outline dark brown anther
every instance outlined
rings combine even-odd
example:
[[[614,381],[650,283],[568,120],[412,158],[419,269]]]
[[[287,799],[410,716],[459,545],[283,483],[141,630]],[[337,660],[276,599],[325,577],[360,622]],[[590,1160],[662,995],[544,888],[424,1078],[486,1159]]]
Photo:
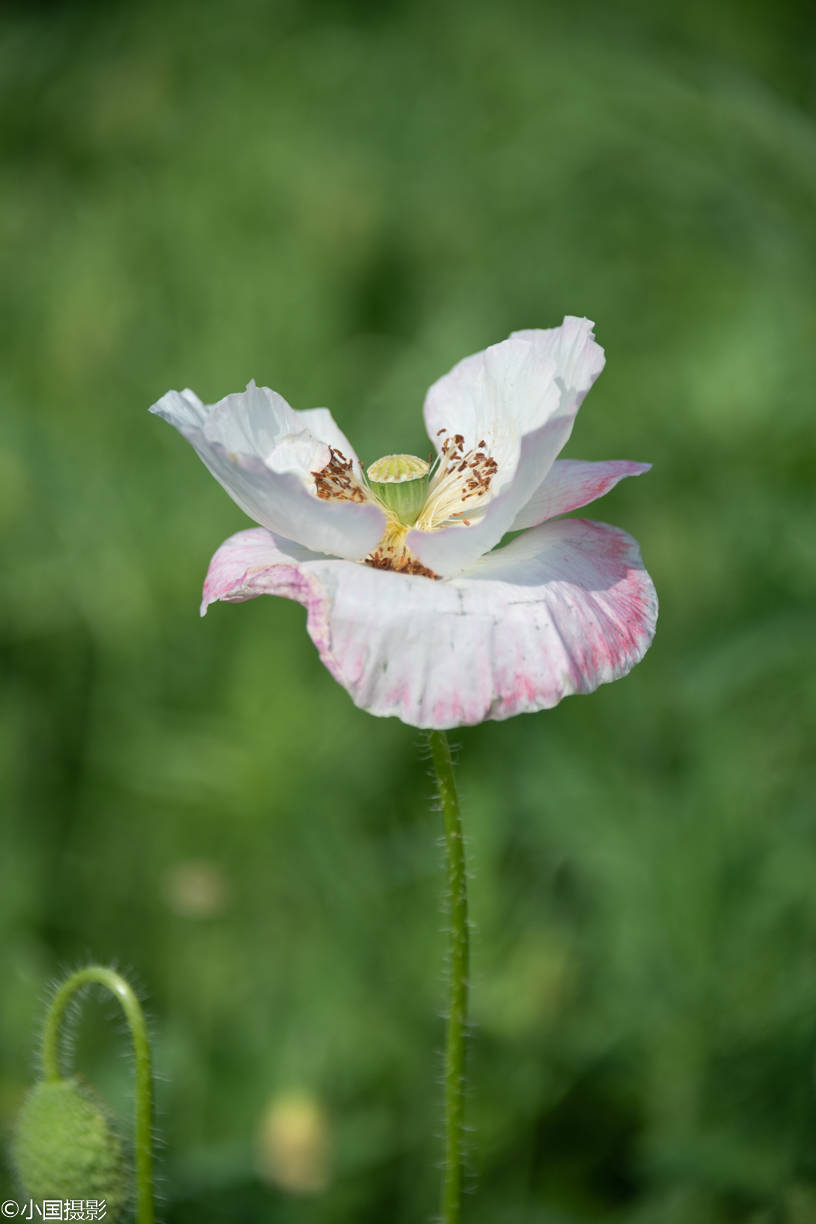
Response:
[[[328,464],[319,471],[310,473],[314,477],[317,496],[325,500],[349,500],[360,503],[366,500],[363,490],[357,483],[352,473],[353,464],[351,460],[347,460],[341,452],[330,447],[330,459]]]

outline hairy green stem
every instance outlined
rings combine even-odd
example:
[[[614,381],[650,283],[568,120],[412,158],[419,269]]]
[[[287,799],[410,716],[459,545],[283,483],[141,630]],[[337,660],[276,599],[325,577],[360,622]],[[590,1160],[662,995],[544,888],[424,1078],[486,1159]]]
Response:
[[[459,1224],[461,1213],[464,1147],[465,1051],[469,969],[469,937],[466,865],[461,821],[450,747],[444,731],[432,731],[430,735],[430,750],[436,776],[444,824],[449,896],[449,1003],[445,1071],[445,1163],[442,1192],[441,1217],[443,1224]]]
[[[75,993],[88,984],[99,984],[109,990],[118,1000],[126,1017],[134,1047],[136,1084],[135,1106],[134,1156],[137,1192],[136,1211],[136,1224],[154,1224],[152,1120],[153,1116],[153,1091],[151,1057],[144,1015],[138,1000],[128,982],[112,969],[98,965],[91,965],[75,972],[59,987],[51,1003],[46,1019],[43,1036],[42,1055],[43,1074],[46,1081],[59,1081],[62,1077],[60,1065],[60,1030],[68,1004]]]

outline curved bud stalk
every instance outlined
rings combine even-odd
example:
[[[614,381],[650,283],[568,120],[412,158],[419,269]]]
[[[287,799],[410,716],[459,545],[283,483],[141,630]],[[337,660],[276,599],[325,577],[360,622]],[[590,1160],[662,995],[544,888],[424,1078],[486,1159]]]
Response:
[[[151,1055],[143,1011],[130,984],[108,966],[90,965],[71,974],[57,989],[47,1013],[43,1035],[41,1077],[24,1102],[13,1143],[13,1159],[24,1194],[33,1199],[97,1199],[106,1201],[106,1220],[121,1221],[132,1196],[132,1175],[135,1170],[136,1224],[154,1224],[152,1115],[153,1103]],[[118,999],[130,1030],[135,1058],[135,1100],[134,1171],[128,1166],[120,1140],[104,1108],[75,1076],[64,1076],[60,1067],[60,1035],[67,1007],[76,993],[89,984],[100,984]]]

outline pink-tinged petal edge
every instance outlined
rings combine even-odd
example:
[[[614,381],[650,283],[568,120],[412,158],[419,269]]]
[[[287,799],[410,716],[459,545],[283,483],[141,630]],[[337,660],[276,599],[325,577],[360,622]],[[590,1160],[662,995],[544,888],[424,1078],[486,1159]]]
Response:
[[[592,461],[557,460],[528,502],[518,513],[512,525],[513,531],[534,527],[550,519],[582,507],[603,496],[625,477],[640,475],[650,470],[652,464],[627,461]]]
[[[307,608],[307,629],[326,667],[359,706],[378,716],[395,716],[410,725],[425,728],[450,728],[552,707],[567,695],[588,691],[626,674],[643,657],[654,635],[658,601],[634,540],[618,528],[581,519],[563,519],[526,531],[509,545],[486,556],[465,575],[445,582],[379,570],[352,562],[324,558],[275,538],[263,528],[242,532],[226,541],[212,559],[205,585],[202,614],[213,600],[240,602],[264,594],[277,594],[300,602]]]
[[[327,598],[319,583],[301,569],[300,562],[307,558],[318,559],[319,555],[291,542],[282,540],[261,527],[234,534],[223,543],[212,557],[205,579],[199,615],[204,616],[213,602],[242,603],[262,595],[277,595],[300,602],[307,610],[307,631],[329,671],[342,684],[343,680],[334,667],[331,657]]]

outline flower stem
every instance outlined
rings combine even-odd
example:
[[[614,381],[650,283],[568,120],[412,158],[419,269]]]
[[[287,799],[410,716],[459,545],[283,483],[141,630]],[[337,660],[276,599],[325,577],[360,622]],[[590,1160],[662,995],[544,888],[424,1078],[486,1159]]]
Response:
[[[134,1049],[136,1078],[134,1152],[137,1194],[136,1211],[136,1224],[154,1224],[152,1119],[153,1115],[153,1093],[151,1057],[144,1015],[136,995],[127,981],[112,969],[98,965],[91,965],[75,972],[60,986],[53,999],[46,1018],[42,1048],[42,1067],[45,1080],[54,1082],[62,1078],[60,1067],[60,1029],[68,1003],[73,995],[87,984],[94,983],[104,986],[116,997],[124,1012],[130,1031]]]
[[[465,1046],[469,968],[469,940],[466,865],[461,821],[450,747],[444,731],[431,731],[430,750],[435,771],[444,823],[449,895],[449,1004],[445,1070],[445,1135],[446,1147],[441,1209],[442,1224],[460,1224],[463,1171],[465,1071]]]

